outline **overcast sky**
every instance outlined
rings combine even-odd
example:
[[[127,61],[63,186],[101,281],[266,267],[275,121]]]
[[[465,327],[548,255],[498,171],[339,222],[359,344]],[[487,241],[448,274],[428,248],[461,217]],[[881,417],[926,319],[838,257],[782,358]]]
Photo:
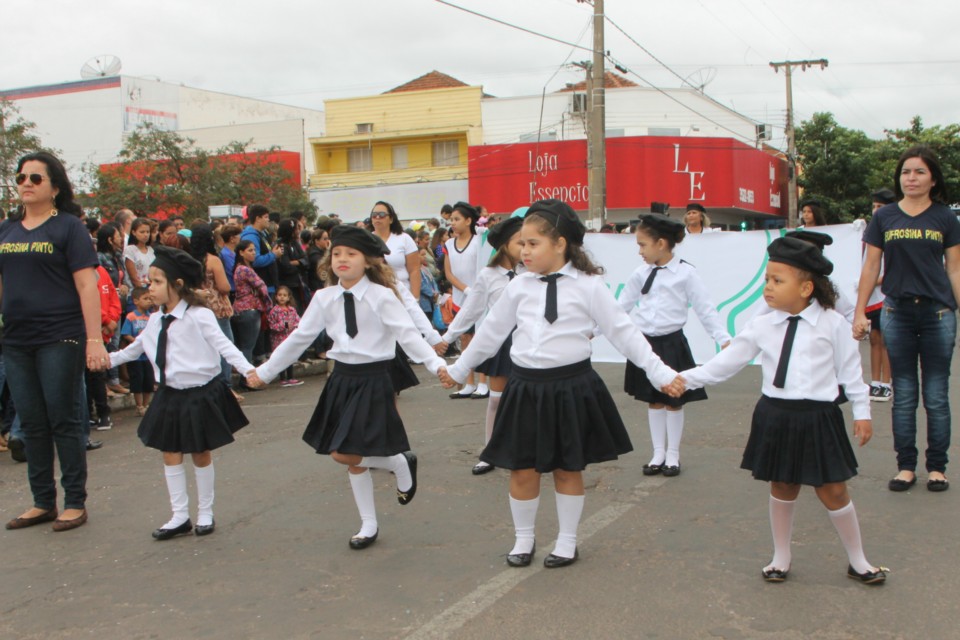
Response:
[[[524,33],[431,0],[218,0],[170,0],[160,3],[131,0],[45,0],[39,13],[31,3],[8,7],[0,74],[0,89],[79,80],[82,63],[97,54],[113,54],[122,59],[123,73],[318,109],[325,99],[378,94],[435,68],[497,96],[529,95],[558,89],[583,77],[563,62],[589,59],[589,52]],[[707,79],[706,93],[721,103],[759,121],[776,125],[774,144],[781,143],[786,101],[784,75],[769,68],[770,61],[828,58],[830,67],[794,73],[794,97],[797,123],[818,111],[832,111],[840,124],[880,138],[884,129],[907,127],[911,117],[920,114],[927,125],[960,123],[960,52],[955,31],[960,23],[960,2],[952,0],[606,0],[606,15],[672,70],[665,69],[608,22],[605,43],[610,55],[632,71],[627,77],[643,86],[680,87],[680,76],[697,85]],[[590,47],[592,7],[573,0],[450,0],[454,4],[570,42]]]

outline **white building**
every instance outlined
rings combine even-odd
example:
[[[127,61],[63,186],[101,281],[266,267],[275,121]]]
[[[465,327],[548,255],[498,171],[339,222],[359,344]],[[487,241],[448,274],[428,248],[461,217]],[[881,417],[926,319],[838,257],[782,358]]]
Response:
[[[756,146],[762,125],[716,102],[693,88],[657,89],[637,86],[609,71],[605,92],[606,118],[606,137],[661,136],[723,137]],[[500,98],[488,97],[481,101],[484,144],[500,144],[536,142],[540,131],[540,142],[585,139],[587,103],[583,82],[564,90],[550,94]]]
[[[15,103],[23,118],[36,123],[36,132],[44,145],[58,149],[71,172],[78,172],[85,163],[103,164],[116,162],[126,136],[144,121],[194,140],[201,148],[213,150],[234,141],[250,142],[250,150],[274,147],[298,153],[301,157],[301,175],[297,178],[304,185],[306,176],[313,172],[313,154],[305,152],[309,147],[308,138],[323,135],[324,115],[322,111],[290,106],[254,99],[188,87],[159,80],[122,75],[73,82],[0,91],[0,97]]]

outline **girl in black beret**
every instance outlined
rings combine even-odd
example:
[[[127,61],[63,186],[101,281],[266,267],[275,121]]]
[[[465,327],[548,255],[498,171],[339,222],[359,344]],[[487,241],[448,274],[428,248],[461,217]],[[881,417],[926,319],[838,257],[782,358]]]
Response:
[[[857,474],[857,463],[836,398],[839,384],[850,401],[854,418],[853,433],[862,447],[872,436],[868,387],[863,381],[858,344],[851,336],[851,325],[833,309],[837,294],[828,278],[834,267],[815,245],[795,238],[779,238],[769,245],[764,298],[773,311],[752,318],[726,349],[704,365],[681,373],[687,389],[696,389],[728,379],[758,357],[762,368],[762,396],[756,407],[741,467],[750,470],[756,479],[770,482],[769,515],[774,544],[773,560],[762,569],[762,577],[769,582],[783,582],[791,567],[791,541],[795,503],[803,484],[813,486],[840,537],[848,556],[847,576],[866,584],[880,584],[886,580],[886,569],[869,564],[863,550],[858,519],[845,482]]]
[[[262,386],[296,361],[324,329],[334,343],[327,354],[336,364],[303,434],[303,439],[319,454],[327,455],[346,467],[361,521],[361,528],[349,541],[350,548],[360,550],[377,541],[379,530],[374,500],[374,483],[369,468],[385,469],[395,474],[397,500],[402,505],[409,504],[417,490],[417,457],[412,451],[396,403],[390,372],[397,342],[415,361],[423,362],[434,375],[446,365],[421,336],[395,290],[392,271],[383,261],[385,245],[371,233],[357,227],[341,225],[331,230],[331,247],[320,266],[321,272],[327,274],[328,286],[316,292],[294,332],[274,351],[269,360],[248,375],[249,385]]]
[[[521,248],[520,235],[523,219],[518,217],[508,219],[491,227],[487,233],[487,242],[495,251],[486,268],[482,269],[475,282],[471,294],[444,334],[444,343],[453,344],[466,330],[482,319],[517,274]],[[476,371],[487,376],[489,383],[489,398],[486,417],[484,445],[489,442],[501,396],[511,370],[510,351],[512,340],[508,335],[497,354],[477,366]],[[472,468],[473,475],[483,475],[496,467],[482,460]]]
[[[602,271],[583,250],[585,228],[569,204],[550,199],[531,204],[521,229],[521,258],[526,270],[509,284],[482,323],[473,342],[449,371],[448,385],[464,379],[469,370],[495,355],[513,331],[510,353],[512,368],[495,417],[492,435],[480,459],[493,466],[510,469],[510,504],[516,535],[515,543],[507,558],[508,565],[519,567],[530,565],[535,551],[534,529],[540,497],[541,473],[553,473],[559,526],[556,548],[543,560],[547,569],[567,566],[578,560],[577,531],[584,503],[583,470],[588,464],[611,460],[632,450],[630,439],[609,391],[590,364],[591,338],[597,325],[614,346],[646,371],[656,385],[670,385],[675,373],[654,354],[643,335],[619,306],[601,277]]]
[[[214,314],[205,304],[206,300],[195,292],[203,286],[202,265],[186,252],[161,245],[155,248],[156,258],[149,268],[150,296],[162,312],[151,315],[145,328],[130,345],[121,351],[110,354],[111,367],[133,361],[144,353],[152,363],[159,389],[138,426],[138,436],[145,445],[163,452],[166,479],[173,516],[168,522],[153,532],[154,539],[165,540],[194,530],[189,515],[189,502],[183,458],[185,453],[191,454],[195,471],[198,497],[198,514],[195,531],[198,536],[213,533],[214,470],[211,451],[233,441],[233,433],[249,423],[222,376],[221,356],[244,375],[254,368],[221,330]]]

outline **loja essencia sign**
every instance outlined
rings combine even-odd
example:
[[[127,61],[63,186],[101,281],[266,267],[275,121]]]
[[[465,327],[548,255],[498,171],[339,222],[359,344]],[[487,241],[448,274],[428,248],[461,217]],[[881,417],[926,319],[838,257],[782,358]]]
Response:
[[[781,204],[786,187],[786,163],[779,158],[729,138],[645,137],[607,138],[607,206],[611,209],[644,209],[653,201],[668,202],[676,206],[697,201],[706,207],[735,208],[758,213],[784,215]],[[563,200],[580,210],[588,208],[587,149],[585,140],[505,145],[472,146],[469,150],[470,199],[495,212],[506,212],[540,199],[555,198]]]

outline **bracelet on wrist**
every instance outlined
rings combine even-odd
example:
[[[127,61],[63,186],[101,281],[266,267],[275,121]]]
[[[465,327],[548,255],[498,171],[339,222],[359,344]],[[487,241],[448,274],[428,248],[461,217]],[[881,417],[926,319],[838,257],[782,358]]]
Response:
[[[94,338],[95,339],[89,339],[88,337],[87,341],[88,343],[93,342],[101,343],[103,342],[102,339],[98,339]]]

